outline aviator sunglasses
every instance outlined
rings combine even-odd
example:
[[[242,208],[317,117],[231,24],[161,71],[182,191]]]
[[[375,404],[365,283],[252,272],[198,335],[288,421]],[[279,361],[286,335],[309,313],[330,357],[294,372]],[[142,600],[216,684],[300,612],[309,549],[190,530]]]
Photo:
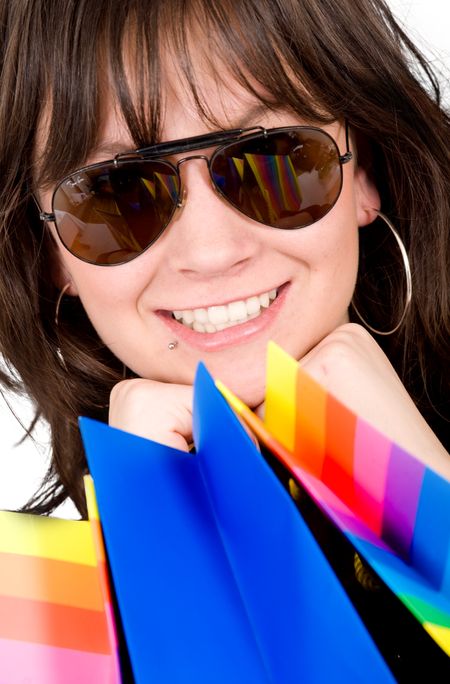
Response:
[[[214,189],[227,203],[246,216],[263,225],[284,230],[293,230],[309,226],[323,218],[337,202],[342,188],[342,165],[353,159],[349,147],[348,127],[345,123],[346,151],[342,156],[335,141],[327,132],[315,127],[295,126],[267,129],[256,127],[219,132],[157,144],[128,153],[117,154],[113,160],[87,166],[68,175],[57,184],[52,197],[52,213],[40,212],[40,220],[54,223],[63,245],[75,256],[89,263],[103,266],[120,264],[130,261],[145,251],[160,237],[184,202],[180,167],[189,160],[201,159],[206,162]],[[216,148],[210,156],[194,154],[172,162],[165,158],[212,147]]]

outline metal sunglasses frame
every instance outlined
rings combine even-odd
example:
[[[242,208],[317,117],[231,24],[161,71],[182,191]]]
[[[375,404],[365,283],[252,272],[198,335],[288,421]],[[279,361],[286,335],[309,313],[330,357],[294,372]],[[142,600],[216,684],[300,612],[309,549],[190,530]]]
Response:
[[[299,130],[319,132],[331,140],[336,148],[338,155],[338,160],[341,167],[353,159],[353,154],[349,148],[349,129],[347,119],[345,125],[345,134],[346,150],[344,154],[340,154],[339,148],[335,140],[329,133],[318,127],[295,125],[268,129],[258,126],[241,129],[234,129],[159,143],[133,151],[116,154],[113,159],[102,161],[77,169],[59,181],[52,194],[52,212],[42,211],[38,205],[40,220],[44,222],[53,222],[64,246],[68,249],[59,233],[54,209],[54,198],[60,187],[76,175],[104,167],[111,166],[118,168],[123,164],[142,161],[160,161],[168,166],[176,173],[179,183],[178,197],[168,221],[157,235],[142,252],[146,251],[160,236],[169,225],[177,208],[181,208],[184,202],[179,167],[188,161],[195,159],[201,159],[207,162],[208,171],[216,191],[224,198],[227,203],[246,216],[216,184],[212,174],[211,167],[216,156],[230,145],[239,142],[251,141],[260,136],[267,137],[273,134]],[[186,156],[178,160],[175,164],[165,159],[166,157],[209,148],[216,148],[209,157],[203,154]],[[253,218],[257,222],[266,226],[270,225]],[[342,173],[341,176],[341,187],[337,196],[336,201],[340,194],[342,187]],[[107,266],[120,265],[116,264],[93,264]],[[73,255],[82,260],[88,261],[77,255]],[[283,229],[276,226],[271,226],[277,229]]]

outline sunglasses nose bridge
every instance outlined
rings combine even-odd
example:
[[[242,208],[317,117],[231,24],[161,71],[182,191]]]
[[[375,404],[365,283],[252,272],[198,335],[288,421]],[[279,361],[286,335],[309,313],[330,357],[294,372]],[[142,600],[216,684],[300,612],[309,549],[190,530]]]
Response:
[[[220,197],[220,194],[215,184],[212,179],[210,165],[210,158],[205,155],[192,155],[178,160],[176,166],[179,176],[180,174],[180,167],[189,161],[194,160],[202,160],[206,162],[208,169],[209,175],[211,179],[211,187]],[[183,188],[180,194],[180,198],[177,203],[177,208],[180,209],[184,207],[186,202],[187,192],[185,188]],[[180,182],[181,184],[181,177]]]
[[[194,160],[202,160],[206,161],[209,169],[209,158],[205,155],[193,155],[191,156],[185,157],[179,160],[178,161],[176,165],[178,171],[180,170],[180,166],[181,166],[189,161]]]

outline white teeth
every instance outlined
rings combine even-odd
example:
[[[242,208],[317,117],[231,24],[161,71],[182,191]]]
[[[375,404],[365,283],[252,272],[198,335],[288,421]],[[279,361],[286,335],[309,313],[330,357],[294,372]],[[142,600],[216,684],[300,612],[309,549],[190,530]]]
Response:
[[[193,324],[194,320],[194,312],[190,310],[183,310],[182,313],[182,322],[187,325]]]
[[[277,290],[273,289],[258,296],[249,297],[246,301],[242,300],[231,302],[227,305],[219,305],[206,308],[200,308],[192,310],[181,310],[173,311],[174,318],[183,324],[198,332],[210,334],[238,324],[244,323],[259,316],[262,310],[268,308],[277,295]]]
[[[245,319],[247,315],[247,309],[244,301],[236,301],[228,304],[228,319],[233,322],[240,320]]]
[[[259,313],[261,307],[259,299],[259,297],[255,296],[246,300],[246,308],[248,316]]]
[[[209,321],[208,314],[206,310],[207,309],[200,308],[199,309],[195,309],[193,312],[195,322],[202,323],[200,324],[205,324]]]
[[[209,307],[207,311],[208,313],[209,320],[212,324],[216,325],[226,323],[229,321],[228,315],[228,311],[226,306],[220,305],[222,306],[215,306]]]
[[[259,296],[259,300],[262,307],[266,308],[269,306],[270,302],[269,294],[268,293],[264,293],[264,294]]]

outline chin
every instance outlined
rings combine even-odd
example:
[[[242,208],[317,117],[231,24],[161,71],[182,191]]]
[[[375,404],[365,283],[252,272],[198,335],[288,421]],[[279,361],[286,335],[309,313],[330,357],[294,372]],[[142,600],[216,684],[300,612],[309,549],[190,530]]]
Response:
[[[210,365],[205,364],[214,379],[219,380],[248,406],[253,409],[261,405],[265,397],[265,363],[261,367],[260,372],[253,368],[251,373],[240,373],[234,368],[227,368],[213,369]]]

